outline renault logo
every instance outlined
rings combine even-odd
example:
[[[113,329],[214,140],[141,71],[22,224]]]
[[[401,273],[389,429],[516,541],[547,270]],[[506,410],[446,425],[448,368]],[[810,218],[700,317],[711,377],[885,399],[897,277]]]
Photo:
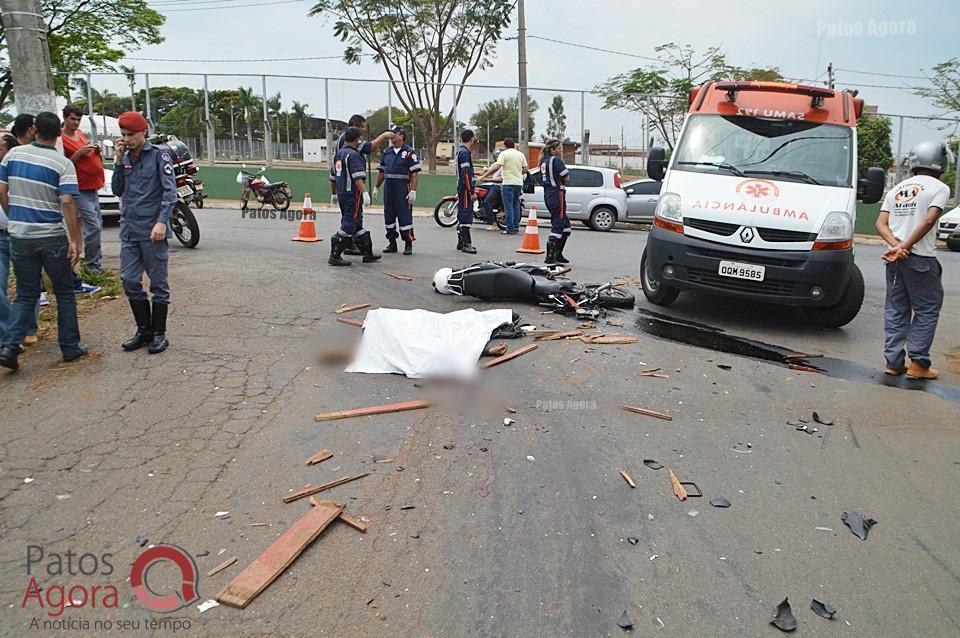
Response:
[[[749,243],[753,240],[754,236],[754,232],[752,228],[746,227],[741,230],[740,235],[741,240],[745,243]]]

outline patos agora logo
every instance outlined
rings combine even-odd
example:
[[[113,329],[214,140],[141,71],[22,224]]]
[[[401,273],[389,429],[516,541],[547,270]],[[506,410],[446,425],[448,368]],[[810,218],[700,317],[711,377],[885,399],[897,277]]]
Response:
[[[779,187],[772,181],[761,179],[747,179],[740,182],[736,187],[736,193],[742,198],[748,201],[756,203],[763,203],[771,201],[779,197],[780,193]]]

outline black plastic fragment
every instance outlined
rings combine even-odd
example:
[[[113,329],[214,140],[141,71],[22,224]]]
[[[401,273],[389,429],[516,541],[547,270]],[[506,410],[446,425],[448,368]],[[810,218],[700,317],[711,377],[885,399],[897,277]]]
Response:
[[[814,421],[822,425],[831,426],[834,424],[834,420],[819,414],[815,411],[812,415]]]
[[[727,508],[731,506],[730,502],[727,498],[723,497],[719,497],[709,501],[710,505],[719,508]]]
[[[404,502],[400,507],[401,510],[407,510],[414,509],[415,505],[409,502]]]
[[[651,469],[656,470],[662,469],[664,466],[657,461],[653,459],[643,459],[644,466],[645,465]]]
[[[827,603],[822,602],[816,599],[812,599],[810,607],[817,615],[827,619],[833,619],[837,610]]]
[[[384,579],[382,582],[383,585],[387,587],[389,587],[392,585],[392,581],[389,579]]]
[[[625,609],[618,621],[618,626],[626,630],[628,629],[632,629],[633,625]]]
[[[196,557],[203,557],[209,555],[209,551],[204,549],[197,551],[195,554]]]
[[[771,623],[779,629],[785,632],[789,632],[793,631],[797,628],[798,624],[787,597],[776,607],[776,614]]]
[[[717,364],[717,367],[724,370],[731,370],[733,366],[726,364]]]
[[[628,537],[628,541],[631,545],[635,545],[639,543],[639,539],[635,537]]]
[[[455,446],[454,444],[450,443],[447,443],[443,444],[443,449],[448,450],[453,450]]]
[[[862,540],[866,540],[871,527],[877,523],[876,519],[868,518],[864,518],[861,514],[854,512],[843,512],[841,518],[845,525],[850,529],[853,534]]]
[[[142,536],[137,536],[136,539],[137,544],[141,547],[143,547],[149,542],[147,538]]]

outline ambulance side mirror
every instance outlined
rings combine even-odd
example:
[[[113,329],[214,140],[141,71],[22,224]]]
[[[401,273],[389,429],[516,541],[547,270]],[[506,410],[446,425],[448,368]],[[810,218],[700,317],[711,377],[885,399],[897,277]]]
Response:
[[[665,147],[654,147],[650,149],[647,160],[647,173],[649,177],[656,181],[662,181],[665,175],[667,166],[666,151]]]
[[[866,176],[858,180],[857,196],[860,201],[866,204],[872,204],[881,201],[886,180],[886,172],[881,168],[875,167],[871,167],[866,170]]]

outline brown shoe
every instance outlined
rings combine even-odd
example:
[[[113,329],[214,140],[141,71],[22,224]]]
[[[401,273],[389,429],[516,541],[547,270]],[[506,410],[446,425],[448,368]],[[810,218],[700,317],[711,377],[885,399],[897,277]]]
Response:
[[[23,346],[31,346],[36,345],[38,341],[38,337],[35,335],[29,335],[24,337],[23,342]]]
[[[906,372],[906,368],[902,368],[886,367],[884,370],[885,374],[892,376],[898,376],[903,374]]]
[[[931,367],[925,368],[915,362],[912,362],[906,371],[906,374],[909,378],[930,380],[939,378],[939,371]]]

